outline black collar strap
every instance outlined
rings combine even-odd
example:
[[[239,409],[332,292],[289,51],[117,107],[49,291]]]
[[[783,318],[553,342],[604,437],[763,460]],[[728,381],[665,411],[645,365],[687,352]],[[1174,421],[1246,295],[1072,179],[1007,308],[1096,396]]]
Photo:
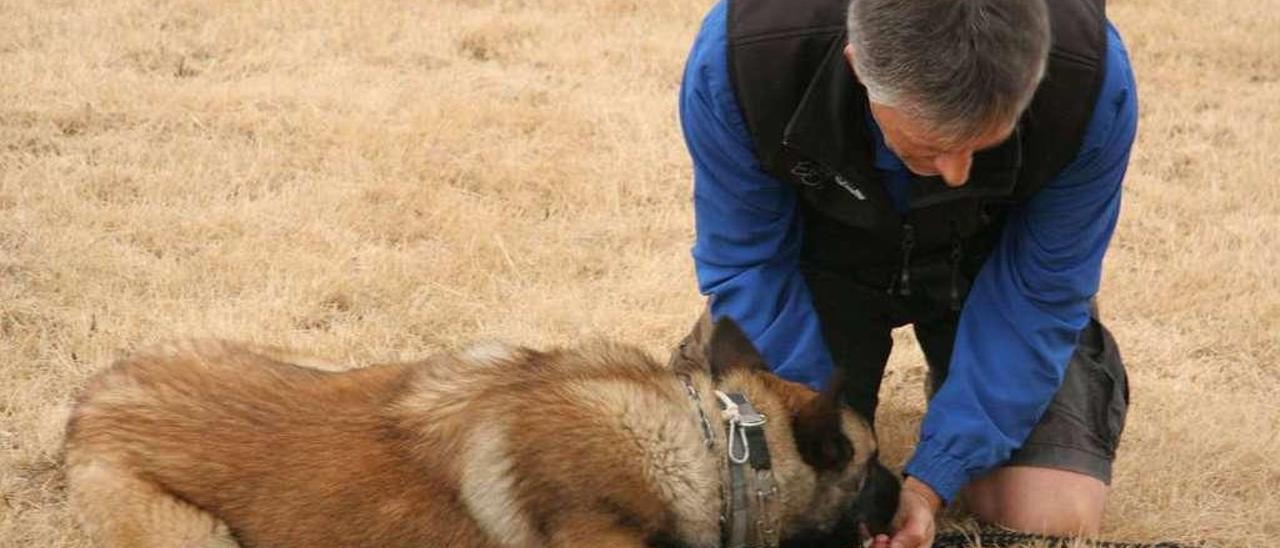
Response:
[[[742,393],[724,393],[716,389],[715,393],[726,425],[726,447],[725,466],[721,469],[722,481],[721,536],[722,546],[729,548],[777,548],[780,543],[780,531],[777,484],[774,479],[770,454],[764,430],[768,418],[758,411]],[[715,446],[715,433],[703,409],[702,400],[691,378],[685,374],[678,374],[687,394],[694,404],[706,447],[713,451]]]
[[[769,450],[764,430],[768,418],[756,410],[744,394],[736,393],[725,394],[717,389],[716,393],[727,428],[727,469],[721,518],[723,547],[732,548],[776,548],[780,542],[780,533],[778,509],[778,490],[773,474]]]

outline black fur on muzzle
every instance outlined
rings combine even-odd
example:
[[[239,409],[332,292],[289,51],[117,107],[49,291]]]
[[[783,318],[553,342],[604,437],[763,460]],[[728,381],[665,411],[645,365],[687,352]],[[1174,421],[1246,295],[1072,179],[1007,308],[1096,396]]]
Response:
[[[898,506],[900,490],[900,482],[897,476],[881,464],[877,456],[869,460],[866,480],[855,502],[843,512],[839,521],[829,532],[804,535],[784,540],[781,544],[782,548],[848,548],[861,544],[863,526],[872,537],[878,534],[891,534],[890,524]]]

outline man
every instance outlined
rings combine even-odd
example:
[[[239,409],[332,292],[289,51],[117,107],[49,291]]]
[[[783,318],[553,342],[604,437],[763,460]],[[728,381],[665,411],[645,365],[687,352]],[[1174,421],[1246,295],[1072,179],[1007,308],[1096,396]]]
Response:
[[[1127,380],[1115,344],[1091,305],[1119,209],[1120,189],[1136,127],[1136,88],[1122,40],[1105,18],[1102,0],[782,0],[723,0],[707,15],[686,66],[680,100],[681,120],[695,169],[696,242],[693,251],[701,292],[710,296],[712,314],[736,319],[779,375],[821,388],[835,366],[849,369],[846,399],[871,419],[894,327],[912,323],[927,360],[932,395],[914,454],[907,465],[892,537],[876,537],[877,546],[926,547],[933,541],[936,512],[946,503],[962,498],[978,518],[1020,530],[1053,534],[1097,533],[1127,405]]]

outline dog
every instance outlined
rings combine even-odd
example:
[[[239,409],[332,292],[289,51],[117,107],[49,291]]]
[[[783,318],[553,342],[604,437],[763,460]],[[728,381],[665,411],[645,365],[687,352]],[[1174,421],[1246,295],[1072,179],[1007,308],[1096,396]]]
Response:
[[[543,351],[489,343],[411,363],[382,364],[348,371],[282,350],[217,341],[195,341],[163,345],[123,358],[91,380],[77,400],[67,427],[65,461],[72,511],[96,545],[111,547],[202,547],[224,529],[243,547],[474,547],[573,546],[596,547],[855,544],[847,527],[885,492],[896,492],[896,482],[879,463],[873,430],[828,391],[821,393],[776,377],[737,326],[726,320],[695,331],[666,366],[636,348],[607,342]],[[730,500],[754,500],[756,540],[730,542],[726,523],[743,521],[727,510]],[[727,488],[732,477],[744,478],[772,489],[744,496]],[[736,394],[747,414],[735,415],[727,394]],[[746,476],[730,474],[735,460],[742,460]]]

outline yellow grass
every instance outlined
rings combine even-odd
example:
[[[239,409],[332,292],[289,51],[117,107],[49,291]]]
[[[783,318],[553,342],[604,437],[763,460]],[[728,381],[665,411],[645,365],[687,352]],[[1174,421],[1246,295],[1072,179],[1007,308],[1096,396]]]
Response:
[[[0,494],[0,546],[81,546],[86,543],[67,512],[58,454],[67,405],[87,377],[127,349],[175,336],[215,336],[294,346],[356,363],[416,356],[482,337],[545,346],[599,335],[636,343],[659,355],[689,326],[699,307],[688,250],[692,236],[689,164],[673,112],[684,55],[709,0],[371,0],[353,3],[334,0],[0,0]],[[1275,173],[1280,138],[1280,0],[1113,0],[1109,12],[1127,38],[1142,90],[1141,133],[1131,166],[1122,220],[1107,265],[1101,304],[1131,368],[1133,403],[1105,533],[1108,538],[1202,540],[1221,546],[1268,546],[1280,541],[1280,186]],[[921,412],[922,358],[904,332],[892,361],[883,428],[890,464],[902,463]]]

